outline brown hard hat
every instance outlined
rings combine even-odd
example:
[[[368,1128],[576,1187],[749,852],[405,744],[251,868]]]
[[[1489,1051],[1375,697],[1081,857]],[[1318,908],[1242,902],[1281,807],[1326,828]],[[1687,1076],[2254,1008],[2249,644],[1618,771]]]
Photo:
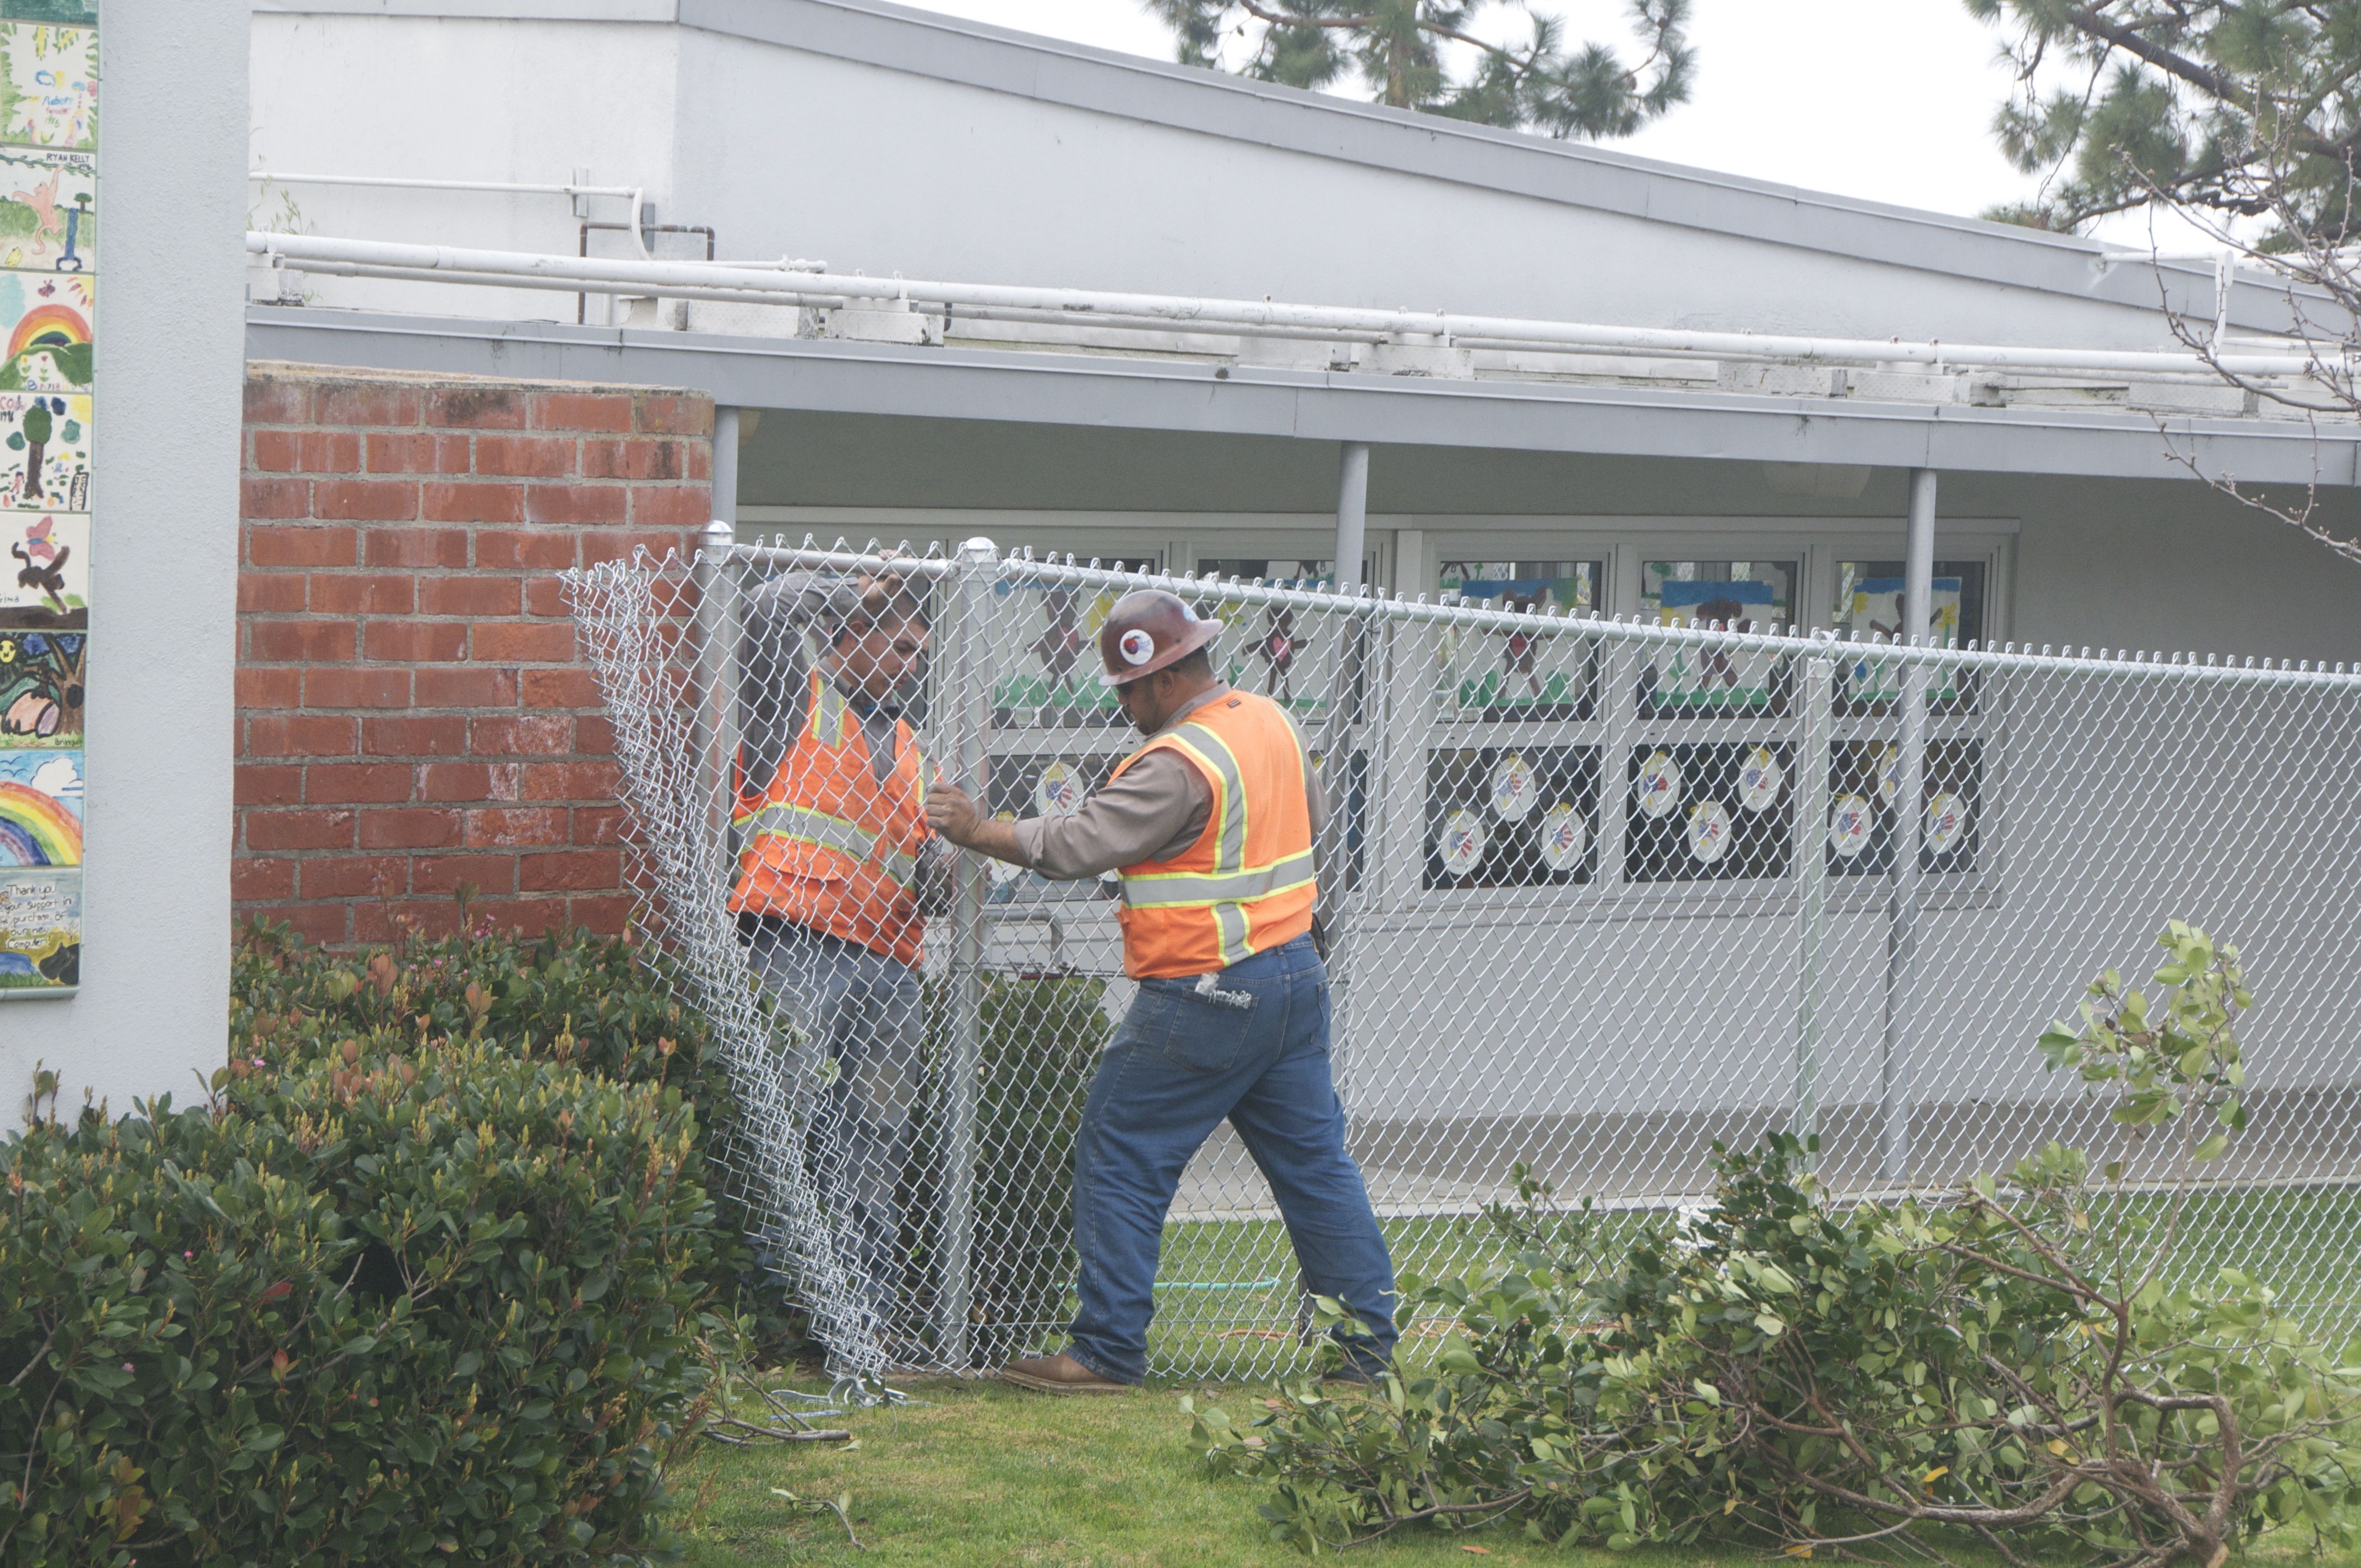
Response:
[[[1165,668],[1212,641],[1224,623],[1200,618],[1185,601],[1167,591],[1148,589],[1127,593],[1110,609],[1098,638],[1104,670],[1101,679],[1105,685],[1118,686]]]

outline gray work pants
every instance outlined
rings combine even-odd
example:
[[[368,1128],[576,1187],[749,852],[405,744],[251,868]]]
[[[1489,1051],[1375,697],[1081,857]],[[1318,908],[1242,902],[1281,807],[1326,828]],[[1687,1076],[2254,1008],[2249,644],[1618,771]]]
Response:
[[[801,1039],[784,1038],[776,1059],[789,1102],[809,1113],[808,1155],[820,1203],[831,1220],[840,1256],[854,1277],[863,1308],[880,1332],[892,1329],[906,1258],[896,1189],[908,1160],[912,1116],[920,1087],[924,1010],[921,980],[916,970],[864,947],[791,923],[773,919],[752,924],[747,938],[752,970]]]

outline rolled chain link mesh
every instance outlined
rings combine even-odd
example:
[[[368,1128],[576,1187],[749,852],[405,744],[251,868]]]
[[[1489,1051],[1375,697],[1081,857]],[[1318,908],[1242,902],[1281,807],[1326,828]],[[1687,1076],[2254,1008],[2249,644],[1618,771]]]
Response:
[[[842,1371],[980,1370],[1060,1341],[1071,1306],[1071,1154],[1091,1074],[1127,1003],[1112,879],[1078,884],[906,843],[872,791],[783,811],[763,795],[787,747],[859,733],[871,769],[901,767],[899,722],[929,784],[939,771],[1003,817],[1075,811],[1138,740],[1097,678],[1096,626],[1121,592],[1162,587],[1224,621],[1217,672],[1286,706],[1316,758],[1334,806],[1320,863],[1335,1017],[1334,1065],[1356,1157],[1403,1276],[1432,1278],[1499,1262],[1479,1215],[1522,1160],[1563,1195],[1639,1214],[1705,1197],[1712,1148],[1785,1129],[1818,1135],[1818,1171],[1840,1195],[1939,1191],[2056,1140],[2113,1151],[2125,1136],[2076,1081],[2045,1072],[2033,1041],[2106,968],[2143,974],[2170,917],[2239,945],[2258,1004],[2245,1021],[2251,1124],[2216,1164],[2191,1166],[2169,1129],[2133,1150],[2133,1190],[2157,1199],[2188,1183],[2186,1277],[2243,1266],[2324,1332],[2361,1326],[2361,675],[2307,667],[1892,645],[1775,628],[1730,587],[1665,590],[1648,625],[1543,611],[1547,596],[1450,594],[1436,603],[1020,558],[894,559],[806,544],[613,563],[567,575],[567,588],[615,728],[644,928],[670,955],[686,1001],[710,1019],[735,1091],[736,1120],[715,1132],[719,1162],[759,1221],[760,1248]],[[1160,1375],[1259,1376],[1309,1364],[1309,1310],[1269,1190],[1225,1125],[1187,1168],[1166,1227],[1150,1354]],[[844,647],[886,632],[857,603],[881,573],[898,577],[925,637],[913,676],[886,706],[836,700]],[[741,861],[796,867],[806,903],[765,919],[741,908]],[[913,969],[884,959],[880,872],[926,913]]]

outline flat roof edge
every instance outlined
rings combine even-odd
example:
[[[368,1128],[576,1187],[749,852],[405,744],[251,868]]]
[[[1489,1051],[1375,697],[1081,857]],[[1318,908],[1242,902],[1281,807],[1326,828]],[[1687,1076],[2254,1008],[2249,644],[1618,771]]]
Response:
[[[2123,416],[2075,410],[1914,405],[1549,383],[1439,380],[1255,369],[1122,358],[699,334],[258,305],[247,312],[249,357],[336,367],[700,389],[724,405],[1425,446],[1747,461],[1835,463],[2008,474],[2132,477],[2198,482],[2167,450],[2168,438],[2210,470],[2252,484],[2361,484],[2361,429],[2321,433],[2298,422]]]

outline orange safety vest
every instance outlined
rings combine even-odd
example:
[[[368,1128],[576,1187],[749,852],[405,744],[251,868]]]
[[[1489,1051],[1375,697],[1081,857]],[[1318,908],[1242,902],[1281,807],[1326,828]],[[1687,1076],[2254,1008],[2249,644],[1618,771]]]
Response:
[[[1218,970],[1310,931],[1316,894],[1309,805],[1308,756],[1286,712],[1268,698],[1235,690],[1200,707],[1181,723],[1151,740],[1115,770],[1115,778],[1152,751],[1173,751],[1197,769],[1212,790],[1213,805],[1205,828],[1194,843],[1170,861],[1146,861],[1120,868],[1126,970],[1134,978],[1181,978]]]
[[[741,771],[733,820],[741,837],[740,874],[729,905],[733,912],[779,916],[853,942],[914,967],[919,960],[923,924],[913,888],[919,852],[930,834],[924,814],[928,768],[906,721],[895,721],[894,769],[883,784],[877,777],[861,725],[841,695],[816,670],[812,673],[807,718],[765,792],[748,794]]]

